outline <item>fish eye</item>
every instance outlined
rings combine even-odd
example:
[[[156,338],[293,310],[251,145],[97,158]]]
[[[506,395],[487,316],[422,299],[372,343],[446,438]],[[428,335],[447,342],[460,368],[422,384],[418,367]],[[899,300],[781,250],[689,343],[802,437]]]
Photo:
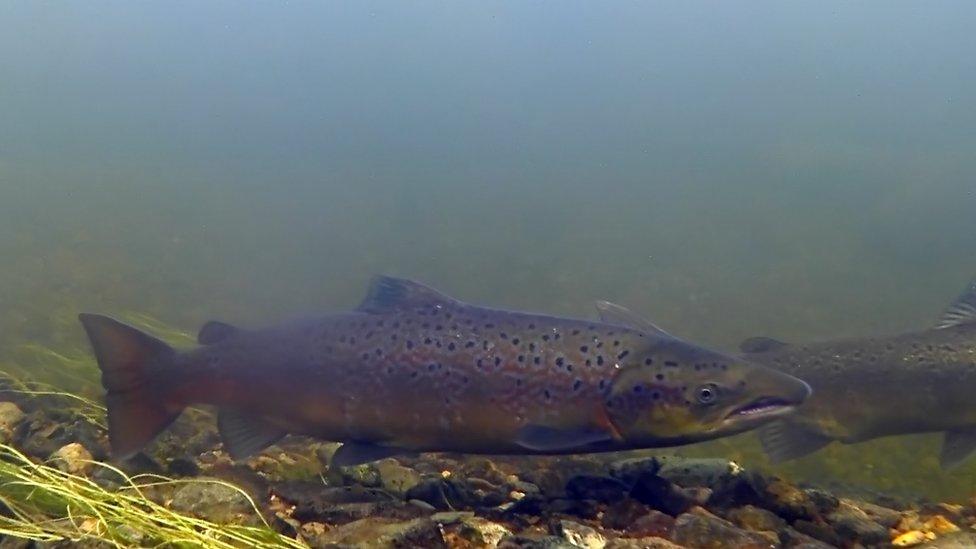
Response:
[[[709,404],[714,403],[718,396],[718,387],[713,383],[707,383],[696,388],[695,391],[697,399],[701,404]]]

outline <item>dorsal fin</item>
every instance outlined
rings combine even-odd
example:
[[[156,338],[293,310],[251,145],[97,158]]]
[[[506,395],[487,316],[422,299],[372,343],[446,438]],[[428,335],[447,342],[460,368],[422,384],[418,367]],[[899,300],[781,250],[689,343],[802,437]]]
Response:
[[[229,324],[218,321],[209,321],[202,326],[198,334],[197,340],[200,345],[211,345],[224,340],[240,332],[240,329]]]
[[[369,313],[379,313],[402,309],[441,306],[458,306],[460,302],[429,287],[414,281],[381,275],[373,278],[370,285],[366,296],[357,309],[359,311]]]
[[[976,280],[973,280],[964,292],[947,308],[936,327],[936,329],[942,329],[967,324],[976,324]]]
[[[768,337],[759,336],[745,339],[740,343],[739,348],[743,353],[760,353],[767,352],[787,347],[787,343]]]
[[[674,337],[651,322],[641,317],[623,306],[604,300],[598,300],[595,304],[601,320],[606,323],[623,326],[647,333],[653,334],[664,337],[672,338]]]

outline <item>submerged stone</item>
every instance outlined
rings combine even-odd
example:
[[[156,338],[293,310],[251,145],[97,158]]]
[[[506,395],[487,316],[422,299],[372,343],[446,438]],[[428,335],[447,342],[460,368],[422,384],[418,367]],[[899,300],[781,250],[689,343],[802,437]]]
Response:
[[[678,544],[699,549],[772,549],[779,545],[778,536],[744,530],[700,508],[696,507],[692,510],[677,517],[674,528],[673,541]]]
[[[217,482],[190,482],[178,488],[174,494],[170,506],[173,510],[191,514],[197,517],[220,523],[241,523],[250,524],[258,522],[253,508],[247,497],[239,490],[225,484]]]
[[[62,471],[74,475],[86,476],[92,472],[94,466],[93,457],[89,451],[82,445],[78,443],[70,443],[60,448],[52,454],[51,459],[55,466]]]
[[[552,534],[561,538],[576,547],[587,549],[603,549],[606,544],[606,538],[601,534],[591,527],[567,520],[560,520],[552,524],[550,528]]]

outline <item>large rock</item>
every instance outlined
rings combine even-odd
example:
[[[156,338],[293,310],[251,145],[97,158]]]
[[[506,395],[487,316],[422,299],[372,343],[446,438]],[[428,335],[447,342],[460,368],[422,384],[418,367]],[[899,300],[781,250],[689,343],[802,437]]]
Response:
[[[248,524],[256,522],[256,518],[253,507],[247,497],[239,490],[221,482],[199,481],[194,481],[181,486],[174,494],[170,507],[174,510],[192,515],[219,523],[243,523]]]
[[[625,498],[629,490],[628,486],[621,481],[611,477],[588,475],[578,475],[569,479],[565,489],[568,497],[579,499],[591,499],[603,503],[613,503]]]
[[[402,497],[412,488],[421,482],[421,477],[419,473],[413,469],[402,466],[399,462],[392,458],[388,458],[375,463],[375,468],[379,475],[380,479],[380,487],[392,494]]]
[[[16,430],[22,423],[25,418],[25,414],[15,403],[9,402],[0,402],[0,443],[7,444],[11,443],[14,439]]]
[[[606,544],[606,538],[601,534],[591,527],[567,520],[561,520],[552,524],[550,528],[552,534],[559,537],[574,546],[586,549],[603,549]]]
[[[700,508],[695,508],[689,512],[682,514],[676,519],[672,538],[675,543],[698,549],[772,549],[779,545],[778,537],[756,532],[741,529],[726,521]]]
[[[64,472],[74,475],[87,476],[92,472],[94,466],[93,457],[89,451],[82,445],[78,443],[70,443],[56,450],[51,457],[52,461],[57,468]]]
[[[684,547],[660,537],[646,537],[644,538],[619,538],[608,541],[604,549],[685,549]]]
[[[445,527],[458,524],[471,517],[471,513],[439,513],[426,518],[420,518],[404,522],[393,519],[378,517],[365,518],[338,527],[325,533],[317,538],[317,545],[322,547],[347,546],[376,548],[380,549],[389,548],[412,547],[438,548],[447,546],[443,533]]]

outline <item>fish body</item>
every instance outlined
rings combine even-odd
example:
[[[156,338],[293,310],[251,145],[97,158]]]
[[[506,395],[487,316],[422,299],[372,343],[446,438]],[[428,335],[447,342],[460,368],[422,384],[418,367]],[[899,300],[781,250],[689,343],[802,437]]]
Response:
[[[295,321],[262,330],[244,330],[213,321],[200,331],[200,347],[181,352],[105,316],[81,315],[103,374],[114,454],[124,457],[137,452],[189,404],[212,404],[219,408],[218,425],[229,452],[236,457],[246,456],[290,433],[346,443],[336,457],[345,465],[403,452],[448,451],[488,454],[552,454],[605,451],[683,444],[747,430],[793,409],[810,393],[803,381],[679,340],[650,325],[636,326],[609,303],[603,307],[609,321],[598,322],[482,308],[457,301],[418,283],[386,277],[376,278],[365,301],[356,311]]]
[[[975,281],[949,308],[941,322],[935,328],[900,335],[792,345],[767,338],[754,338],[744,341],[741,347],[746,358],[801,378],[813,386],[813,396],[794,414],[763,427],[759,433],[766,451],[775,462],[792,459],[812,452],[835,440],[845,443],[855,443],[883,436],[927,432],[946,432],[941,462],[948,467],[963,461],[976,447],[976,285]]]

